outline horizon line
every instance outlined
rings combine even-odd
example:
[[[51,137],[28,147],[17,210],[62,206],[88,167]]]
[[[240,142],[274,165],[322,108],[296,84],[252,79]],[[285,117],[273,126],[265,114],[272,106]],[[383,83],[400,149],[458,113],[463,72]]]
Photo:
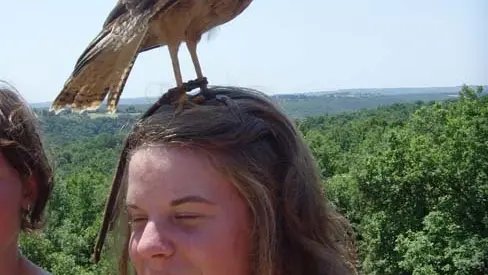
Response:
[[[351,90],[376,90],[399,89],[421,89],[444,88],[459,88],[463,86],[463,84],[459,85],[453,86],[409,86],[391,87],[387,87],[379,88],[381,87],[365,88],[341,88],[333,90],[320,90],[301,92],[276,93],[268,94],[271,96],[287,95],[306,94],[326,93],[330,93]],[[145,98],[150,99],[160,97],[158,96],[150,96],[146,97],[142,96],[136,97],[123,97],[121,96],[120,100],[124,99],[128,100],[133,99],[141,99]],[[54,101],[47,101],[31,102],[27,101],[28,104],[49,104]],[[464,84],[471,87],[477,87],[481,86],[484,87],[488,87],[488,84]],[[212,86],[218,86],[217,84]],[[228,84],[223,86],[229,86]]]

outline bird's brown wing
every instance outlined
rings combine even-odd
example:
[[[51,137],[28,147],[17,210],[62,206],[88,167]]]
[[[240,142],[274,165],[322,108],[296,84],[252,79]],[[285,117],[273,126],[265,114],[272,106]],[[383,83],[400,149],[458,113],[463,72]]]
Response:
[[[80,56],[70,77],[66,82],[62,90],[56,98],[51,106],[51,110],[58,112],[68,106],[72,107],[75,110],[92,110],[97,109],[108,94],[108,107],[109,112],[114,112],[124,85],[135,61],[139,47],[144,38],[147,31],[147,26],[144,26],[143,18],[134,17],[130,17],[128,13],[120,13],[121,9],[114,9],[119,15],[113,16],[96,38],[92,40],[84,51]]]
[[[153,9],[150,16],[152,17],[156,15],[157,13],[166,12],[176,5],[181,3],[181,0],[168,0],[164,1],[152,0],[145,0],[140,6],[141,9],[149,9],[151,4],[157,4],[156,9]],[[165,45],[154,33],[148,32],[146,37],[142,44],[140,49],[140,53],[154,49]]]
[[[164,44],[160,43],[160,40],[153,34],[148,32],[146,37],[139,51],[139,53],[140,53],[152,50],[153,49],[164,46]]]
[[[144,13],[148,12],[150,13],[149,17],[151,17],[157,13],[163,11],[167,11],[181,0],[168,0],[164,1],[158,0],[128,0],[127,2],[133,1],[138,3],[132,5],[137,5],[134,13]],[[151,33],[147,33],[145,40],[141,46],[139,53],[151,50],[159,47],[164,46],[158,37]],[[111,12],[104,23],[104,27],[112,22],[122,14],[128,12],[126,5],[119,0],[117,4]]]
[[[105,21],[101,32],[89,44],[77,60],[74,70],[61,91],[52,104],[51,110],[59,112],[66,107],[81,111],[98,109],[108,93],[107,110],[114,113],[122,91],[139,52],[148,32],[148,21],[153,15],[162,10],[168,9],[180,0],[145,0],[142,4],[143,9],[131,14],[122,1],[118,2]],[[151,8],[149,4],[156,5]]]
[[[127,13],[128,11],[125,4],[122,3],[124,2],[119,0],[116,5],[111,11],[107,17],[105,21],[102,26],[104,28],[113,22],[118,18],[123,15]]]
[[[100,51],[98,50],[103,43],[103,39],[107,39],[107,37],[110,33],[112,25],[119,23],[115,20],[121,21],[125,20],[121,17],[128,15],[128,11],[126,7],[122,2],[123,1],[118,1],[116,5],[109,14],[106,19],[102,26],[102,30],[89,44],[82,53],[76,63],[72,76],[75,76],[79,71],[86,64],[97,55]]]

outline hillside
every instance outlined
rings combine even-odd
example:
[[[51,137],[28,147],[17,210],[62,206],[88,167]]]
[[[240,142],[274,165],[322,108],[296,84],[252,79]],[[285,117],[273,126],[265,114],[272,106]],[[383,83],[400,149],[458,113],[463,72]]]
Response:
[[[359,110],[364,108],[368,109],[375,108],[379,106],[419,101],[429,102],[456,98],[461,87],[433,87],[429,88],[402,88],[380,89],[347,89],[335,91],[307,93],[283,94],[271,95],[284,109],[291,117],[298,118],[328,114],[334,114]],[[139,113],[147,109],[158,98],[152,97],[147,98],[121,98],[117,112],[122,113]],[[51,106],[49,102],[31,104],[35,108],[45,109]],[[106,108],[103,106],[95,112],[102,114],[106,112]]]

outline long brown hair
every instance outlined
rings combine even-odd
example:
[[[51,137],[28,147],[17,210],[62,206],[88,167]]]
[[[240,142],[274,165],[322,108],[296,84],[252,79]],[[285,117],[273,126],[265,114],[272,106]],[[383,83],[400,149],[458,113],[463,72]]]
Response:
[[[123,217],[122,205],[124,200],[126,185],[124,177],[126,162],[130,161],[131,152],[144,145],[170,144],[206,150],[212,155],[215,167],[230,178],[241,195],[247,202],[254,221],[254,238],[255,258],[252,262],[254,274],[259,275],[301,274],[316,275],[355,274],[353,249],[349,241],[353,238],[348,222],[330,207],[312,155],[295,126],[270,98],[259,92],[243,88],[227,87],[215,87],[208,89],[203,95],[207,98],[201,105],[189,108],[178,114],[174,114],[172,106],[166,103],[164,98],[149,110],[134,126],[126,141],[126,146],[119,161],[119,165],[106,208],[104,223],[94,255],[97,261],[107,230],[116,217]],[[130,233],[127,226],[123,226],[126,240],[122,249],[119,264],[121,275],[129,274],[127,243]]]
[[[0,80],[0,151],[11,165],[16,169],[24,182],[33,175],[36,179],[38,196],[32,208],[27,211],[23,214],[21,229],[25,230],[40,229],[43,225],[43,217],[44,210],[52,190],[52,169],[46,156],[40,135],[36,117],[34,113],[20,95],[13,87]]]

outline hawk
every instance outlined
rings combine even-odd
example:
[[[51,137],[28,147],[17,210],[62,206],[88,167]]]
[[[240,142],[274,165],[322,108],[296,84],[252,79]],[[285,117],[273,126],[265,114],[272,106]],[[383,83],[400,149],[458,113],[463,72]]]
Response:
[[[177,87],[170,89],[179,108],[188,101],[186,92],[192,89],[189,85],[205,88],[208,82],[203,74],[197,54],[197,46],[203,34],[213,28],[228,22],[243,12],[253,0],[119,0],[104,22],[102,30],[89,44],[77,61],[73,71],[61,91],[52,103],[51,110],[57,113],[70,106],[74,111],[97,110],[107,97],[107,109],[109,113],[115,113],[121,94],[138,54],[147,51],[167,45],[170,55]],[[185,42],[195,68],[197,79],[184,83],[182,77],[178,57],[178,52],[181,42]]]

